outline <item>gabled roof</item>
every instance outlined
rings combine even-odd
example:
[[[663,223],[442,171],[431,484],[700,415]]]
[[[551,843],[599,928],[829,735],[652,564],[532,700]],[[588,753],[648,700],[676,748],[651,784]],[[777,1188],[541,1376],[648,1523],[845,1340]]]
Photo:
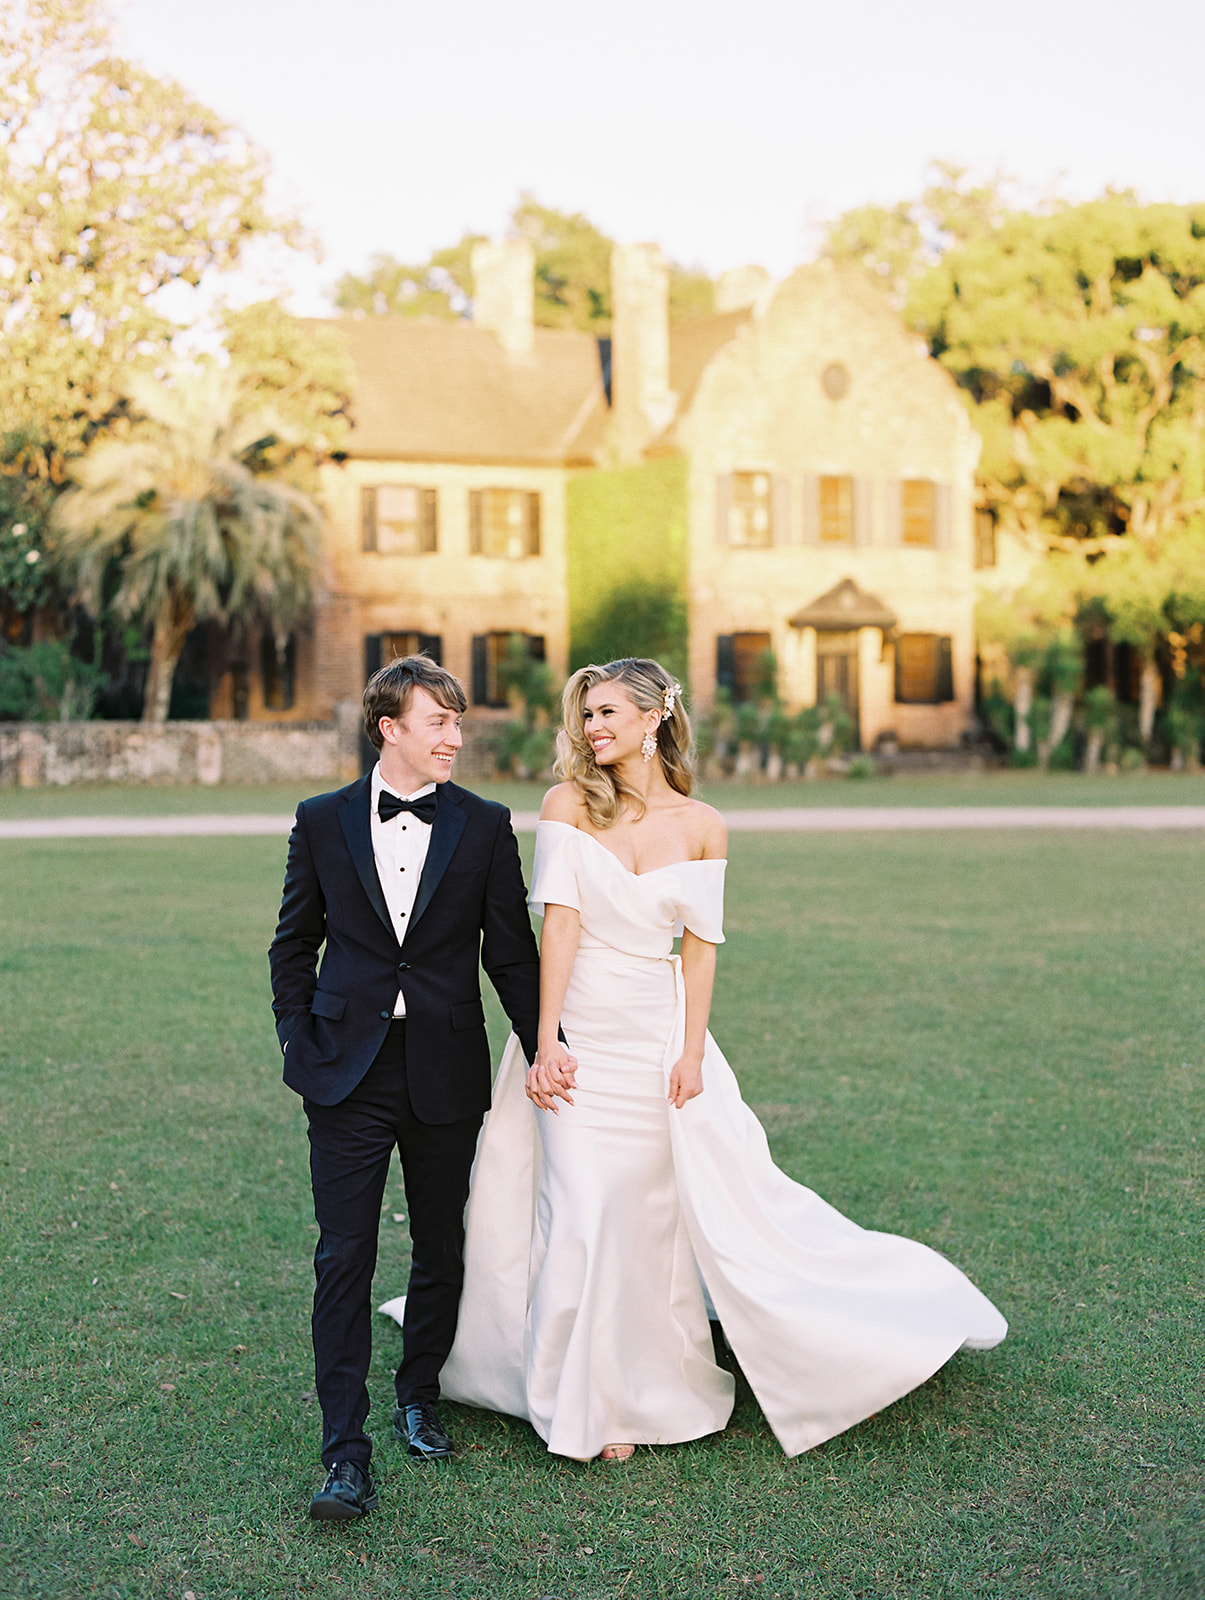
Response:
[[[688,410],[704,371],[714,355],[733,338],[741,326],[752,318],[753,312],[750,306],[735,311],[690,317],[670,324],[670,388],[677,395],[679,415]]]
[[[533,352],[527,357],[508,355],[493,333],[469,323],[372,316],[345,316],[312,324],[336,328],[345,339],[354,370],[352,425],[347,453],[354,458],[561,465],[584,460],[576,440],[591,413],[605,405],[599,341],[579,331],[535,329]]]
[[[872,626],[889,632],[898,626],[898,618],[879,598],[865,591],[851,578],[846,578],[791,617],[788,621],[793,628],[811,627],[819,631],[843,631]]]

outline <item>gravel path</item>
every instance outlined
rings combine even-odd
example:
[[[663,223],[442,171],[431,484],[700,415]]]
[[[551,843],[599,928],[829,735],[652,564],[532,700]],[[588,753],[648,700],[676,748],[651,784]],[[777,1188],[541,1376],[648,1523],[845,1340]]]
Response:
[[[978,829],[1106,829],[1143,831],[1205,828],[1205,806],[1161,807],[880,807],[848,808],[832,807],[736,810],[726,814],[731,831],[839,832]],[[143,817],[89,817],[0,821],[0,839],[253,835],[287,836],[294,820],[287,815],[247,814]],[[520,833],[535,830],[535,812],[515,812],[514,826]]]

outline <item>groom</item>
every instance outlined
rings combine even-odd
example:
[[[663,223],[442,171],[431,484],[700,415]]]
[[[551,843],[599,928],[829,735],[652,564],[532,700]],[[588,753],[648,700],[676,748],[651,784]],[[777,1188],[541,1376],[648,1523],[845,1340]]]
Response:
[[[286,1083],[305,1098],[318,1240],[312,1327],[326,1480],[310,1505],[313,1518],[356,1518],[377,1506],[367,1419],[373,1279],[382,1202],[394,1146],[399,1150],[413,1247],[396,1389],[395,1430],[412,1457],[433,1461],[453,1454],[435,1409],[439,1372],[454,1340],[463,1275],[463,1215],[478,1132],[490,1099],[490,1056],[480,992],[480,959],[530,1060],[535,1058],[538,1013],[538,954],[528,915],[518,851],[507,810],[449,783],[467,700],[459,680],[424,656],[409,656],[375,672],[364,691],[364,725],[381,758],[372,772],[343,790],[301,802],[292,832],[279,923],[269,952],[275,1014]]]

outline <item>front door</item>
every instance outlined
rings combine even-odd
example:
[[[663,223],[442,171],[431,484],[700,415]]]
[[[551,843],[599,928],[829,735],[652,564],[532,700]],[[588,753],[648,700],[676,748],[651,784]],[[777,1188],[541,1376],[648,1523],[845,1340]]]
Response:
[[[853,749],[860,749],[860,716],[858,632],[852,631],[818,631],[817,636],[816,678],[817,688],[816,704],[822,707],[829,697],[835,695],[840,701],[853,723]]]

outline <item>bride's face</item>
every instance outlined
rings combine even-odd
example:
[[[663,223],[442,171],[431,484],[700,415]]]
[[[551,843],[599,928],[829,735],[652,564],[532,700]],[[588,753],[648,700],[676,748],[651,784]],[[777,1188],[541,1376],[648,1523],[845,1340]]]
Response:
[[[627,758],[640,758],[641,744],[647,731],[655,731],[659,719],[656,711],[641,711],[621,684],[612,680],[595,686],[586,693],[583,711],[584,733],[593,750],[598,765],[612,765]]]

